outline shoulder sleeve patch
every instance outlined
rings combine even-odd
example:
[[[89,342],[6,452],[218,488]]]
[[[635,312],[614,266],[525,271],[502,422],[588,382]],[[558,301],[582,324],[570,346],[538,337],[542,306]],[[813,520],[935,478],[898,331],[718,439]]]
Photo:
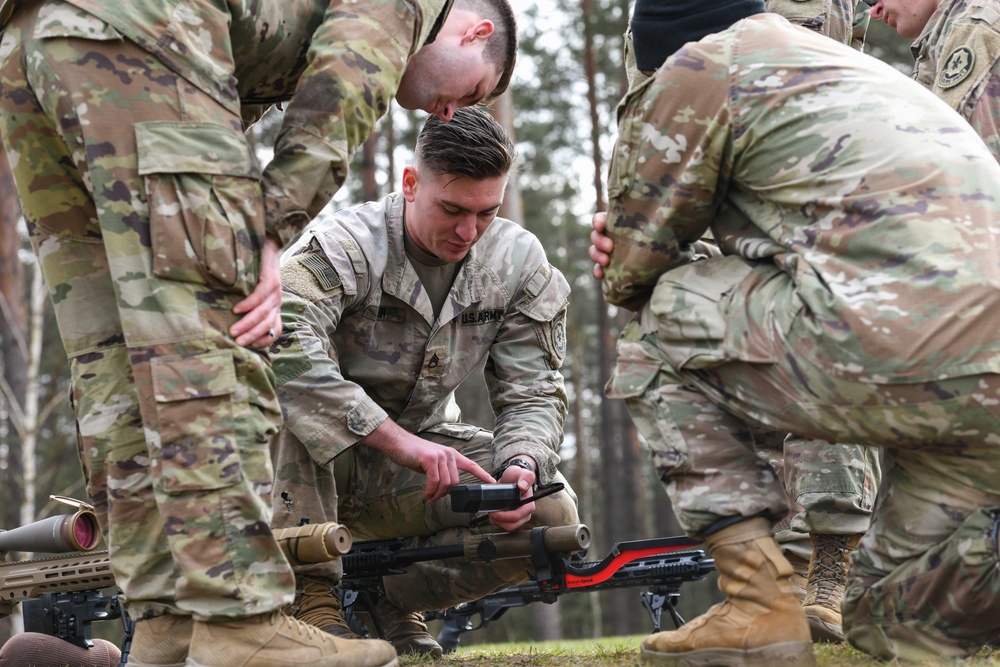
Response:
[[[342,282],[339,275],[323,254],[319,253],[306,253],[296,256],[287,261],[281,268],[282,288],[311,302],[333,297],[342,287]]]
[[[314,275],[320,287],[325,291],[332,291],[341,285],[341,280],[335,269],[331,266],[326,257],[319,253],[310,253],[300,256],[300,261],[302,265]]]

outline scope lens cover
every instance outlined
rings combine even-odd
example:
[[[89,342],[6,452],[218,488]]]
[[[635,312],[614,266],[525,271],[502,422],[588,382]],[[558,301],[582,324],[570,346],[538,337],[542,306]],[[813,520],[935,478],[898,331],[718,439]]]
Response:
[[[99,529],[96,523],[96,516],[89,513],[81,513],[76,516],[72,526],[73,536],[79,548],[86,550],[92,549],[99,540]]]

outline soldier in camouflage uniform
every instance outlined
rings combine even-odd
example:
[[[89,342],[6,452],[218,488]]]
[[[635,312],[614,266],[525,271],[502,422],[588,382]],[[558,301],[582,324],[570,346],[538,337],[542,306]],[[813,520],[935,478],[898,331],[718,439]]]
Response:
[[[516,52],[516,27],[506,0],[234,1],[225,3],[104,0],[0,0],[0,128],[71,367],[81,455],[88,489],[108,537],[114,573],[130,614],[138,620],[131,665],[214,665],[395,664],[395,653],[386,642],[338,642],[276,612],[293,599],[294,576],[268,528],[272,471],[266,442],[282,422],[266,347],[280,330],[279,250],[325,205],[346,177],[348,158],[395,96],[402,105],[449,117],[455,109],[504,90]],[[262,173],[242,129],[269,104],[288,102],[273,160]]]
[[[759,452],[772,464],[788,493],[791,512],[775,526],[775,536],[795,570],[793,580],[802,602],[814,641],[844,641],[840,608],[850,556],[868,527],[881,473],[881,450],[857,445],[813,441],[788,434],[780,444],[773,438],[756,438]],[[868,14],[857,10],[858,0],[764,0],[767,11],[779,13],[790,21],[858,49],[863,46]]]
[[[275,472],[273,527],[339,520],[359,539],[405,537],[413,547],[458,543],[472,532],[470,514],[452,512],[446,492],[453,483],[518,483],[526,497],[535,483],[566,482],[556,468],[567,406],[561,366],[565,352],[565,323],[569,286],[560,272],[549,264],[539,240],[514,222],[496,217],[515,151],[503,128],[482,109],[458,111],[449,124],[431,116],[418,137],[414,164],[403,171],[401,191],[374,202],[320,217],[285,254],[282,263],[284,333],[273,348],[279,396],[287,422],[272,443]],[[442,655],[417,612],[450,607],[527,580],[528,559],[500,560],[487,564],[451,559],[414,565],[404,574],[384,578],[384,599],[376,608],[397,651]],[[348,634],[333,587],[342,573],[338,562],[296,568],[300,593],[295,605],[299,617],[332,633]],[[567,484],[563,491],[514,511],[491,514],[492,526],[502,529],[579,523],[575,497]],[[454,392],[482,365],[497,423],[493,432],[462,422]]]
[[[603,281],[608,301],[640,312],[622,333],[608,395],[625,399],[651,450],[684,529],[709,544],[727,600],[678,631],[654,634],[642,643],[645,660],[662,664],[770,664],[812,664],[809,629],[791,583],[792,568],[769,531],[787,510],[785,494],[771,467],[755,455],[747,422],[820,439],[885,447],[886,469],[870,528],[854,557],[843,604],[845,629],[851,644],[881,659],[923,660],[968,655],[1000,631],[1000,490],[1000,335],[1000,230],[1000,168],[975,132],[939,99],[883,63],[794,27],[751,0],[725,3],[734,23],[728,27],[700,3],[677,1],[678,12],[720,24],[695,43],[677,36],[677,52],[626,100],[609,179],[608,232],[616,244]],[[701,235],[711,229],[722,254],[707,258]]]
[[[810,442],[791,436],[785,442],[784,458],[776,468],[785,481],[793,506],[792,516],[778,525],[777,539],[799,573],[811,565],[800,536],[810,533],[814,546],[811,569],[803,580],[807,588],[805,604],[814,639],[843,640],[839,604],[843,589],[840,574],[845,573],[850,554],[867,525],[880,474],[877,450],[853,445],[830,445],[824,442]],[[915,61],[914,78],[963,115],[983,138],[995,157],[1000,158],[1000,8],[986,0],[928,0],[924,2],[871,2],[870,16],[889,21],[904,37],[919,37],[913,46]],[[795,0],[772,0],[766,4],[769,11],[777,11],[796,22],[789,13],[803,4]]]
[[[861,446],[814,441],[754,428],[754,440],[759,453],[775,470],[788,492],[791,511],[775,525],[776,538],[795,569],[793,582],[803,604],[814,641],[844,641],[840,604],[843,595],[850,555],[868,526],[880,476],[880,450]],[[857,48],[863,45],[868,15],[856,10],[857,1],[831,0],[771,0],[766,3],[766,10],[780,14],[792,22]],[[633,55],[631,30],[626,36],[626,64],[631,90],[664,61],[662,34],[664,27],[656,20],[672,3],[661,0],[655,3],[638,3],[631,24],[633,29],[638,28],[642,65],[640,70]],[[596,262],[595,275],[601,278],[614,243],[603,233],[606,214],[598,213],[594,221],[596,232],[592,254]]]
[[[1000,8],[994,0],[924,0],[918,3],[904,3],[899,0],[881,0],[872,3],[871,18],[884,20],[905,38],[917,38],[912,47],[915,63],[913,77],[966,118],[983,139],[995,157],[1000,162]]]

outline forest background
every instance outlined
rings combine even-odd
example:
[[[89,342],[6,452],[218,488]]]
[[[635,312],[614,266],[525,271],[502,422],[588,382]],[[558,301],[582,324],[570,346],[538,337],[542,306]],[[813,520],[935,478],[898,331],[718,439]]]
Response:
[[[614,356],[614,339],[629,315],[605,304],[587,255],[591,215],[604,207],[604,179],[615,136],[615,108],[626,87],[621,53],[631,0],[514,0],[520,27],[521,50],[511,90],[494,104],[493,111],[515,137],[520,157],[520,173],[510,181],[501,215],[521,223],[541,239],[552,263],[564,273],[572,286],[564,373],[570,402],[561,468],[578,493],[582,519],[593,531],[590,558],[601,559],[615,542],[681,534],[668,500],[622,401],[605,400],[603,390]],[[86,499],[76,449],[74,419],[68,403],[69,372],[46,292],[29,245],[6,160],[0,151],[0,499],[0,528],[11,528],[67,510],[49,498],[54,494]],[[555,605],[538,604],[512,611],[483,631],[465,635],[462,643],[613,636],[647,632],[651,626],[635,588],[564,597]],[[354,158],[349,181],[331,205],[338,208],[378,198],[395,189],[424,116],[394,107]],[[864,51],[909,74],[913,63],[908,44],[882,23],[870,25]],[[490,428],[494,420],[480,374],[475,374],[459,394],[466,421]],[[713,577],[685,587],[679,610],[688,619],[720,599]],[[268,113],[251,131],[262,163],[266,163],[281,112]],[[21,628],[17,615],[0,620],[0,644]],[[98,628],[95,634],[116,640],[116,628]],[[8,554],[7,561],[26,555]]]

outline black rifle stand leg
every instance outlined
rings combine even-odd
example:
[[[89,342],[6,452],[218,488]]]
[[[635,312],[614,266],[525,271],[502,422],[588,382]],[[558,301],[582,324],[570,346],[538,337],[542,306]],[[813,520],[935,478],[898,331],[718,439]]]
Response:
[[[119,663],[119,667],[126,667],[127,664],[135,629],[135,622],[128,614],[122,605],[121,612],[121,617],[123,629],[123,633],[121,649],[121,658]]]
[[[644,607],[649,615],[653,625],[653,633],[659,632],[661,628],[661,612],[665,608],[670,616],[675,628],[678,629],[686,622],[676,610],[679,594],[671,592],[666,594],[662,594],[653,592],[642,592],[640,595]]]

